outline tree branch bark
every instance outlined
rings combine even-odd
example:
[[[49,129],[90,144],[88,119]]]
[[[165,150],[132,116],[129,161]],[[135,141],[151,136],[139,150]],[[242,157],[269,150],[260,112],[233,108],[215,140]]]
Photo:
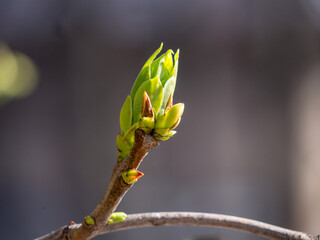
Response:
[[[245,218],[238,217],[219,214],[188,212],[156,212],[150,213],[132,214],[128,215],[125,221],[104,226],[99,232],[96,232],[96,236],[112,232],[145,227],[166,226],[189,226],[208,227],[223,228],[241,231],[264,237],[269,239],[280,240],[319,240],[319,238],[305,233],[291,230],[283,228],[262,222]],[[34,240],[55,240],[57,235],[63,235],[63,233],[68,226],[58,229],[58,230],[40,238]],[[75,230],[80,228],[82,224],[76,224],[69,226],[69,228]]]
[[[107,225],[101,234],[128,229],[144,227],[163,226],[188,226],[211,227],[226,228],[245,232],[271,239],[310,240],[314,240],[315,238],[305,233],[291,230],[254,220],[232,216],[218,214],[187,212],[156,212],[154,213],[130,214],[125,221],[115,224]]]
[[[94,225],[88,225],[86,221],[84,220],[79,228],[74,229],[70,228],[66,236],[73,240],[85,240],[93,238],[106,224],[110,216],[114,212],[121,200],[129,189],[134,185],[132,184],[128,184],[124,182],[121,176],[122,172],[127,171],[131,169],[137,169],[138,167],[149,150],[157,146],[158,146],[158,142],[153,136],[146,134],[138,128],[135,132],[135,142],[133,147],[128,157],[121,162],[117,162],[113,170],[111,179],[107,189],[102,199],[95,209],[91,214],[94,221]],[[59,239],[67,239],[65,237]]]
[[[133,185],[125,183],[121,176],[122,172],[132,169],[137,169],[147,152],[158,145],[158,141],[153,136],[149,135],[138,129],[135,133],[135,144],[128,157],[121,162],[116,163],[113,170],[111,179],[107,189],[102,199],[90,216],[94,220],[94,224],[90,225],[85,220],[80,224],[76,224],[72,222],[68,225],[34,240],[86,240],[91,239],[96,236],[110,232],[128,229],[155,226],[191,226],[214,227],[226,228],[250,233],[272,239],[281,240],[285,239],[294,240],[314,240],[318,239],[305,233],[294,231],[257,221],[248,219],[231,216],[205,213],[179,212],[146,213],[129,215],[125,221],[107,225],[107,221],[118,205],[125,194]]]

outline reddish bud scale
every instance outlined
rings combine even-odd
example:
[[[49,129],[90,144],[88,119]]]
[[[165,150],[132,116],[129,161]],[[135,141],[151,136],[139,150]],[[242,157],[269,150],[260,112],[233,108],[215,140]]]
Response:
[[[153,114],[151,101],[146,91],[144,91],[143,96],[142,106],[141,115],[143,117],[153,117]]]

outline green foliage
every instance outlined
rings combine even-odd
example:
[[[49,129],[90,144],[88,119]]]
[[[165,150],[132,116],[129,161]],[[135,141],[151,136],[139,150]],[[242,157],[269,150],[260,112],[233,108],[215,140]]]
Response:
[[[139,128],[148,134],[153,134],[159,140],[166,140],[175,134],[174,128],[179,124],[184,108],[184,104],[179,104],[172,106],[172,100],[176,84],[177,74],[178,68],[179,50],[175,53],[170,49],[159,57],[156,58],[162,49],[163,44],[161,43],[160,47],[154,52],[146,62],[140,72],[132,88],[130,95],[126,99],[122,107],[120,114],[120,125],[122,133],[117,135],[117,145],[119,152],[118,161],[121,161],[128,156],[134,144],[134,136],[135,130]]]
[[[138,76],[132,88],[131,93],[131,97],[133,100],[135,96],[138,89],[143,82],[149,79],[151,79],[150,69],[150,65],[158,54],[159,54],[162,49],[163,45],[163,43],[161,43],[160,47],[154,52],[146,62],[143,67]]]

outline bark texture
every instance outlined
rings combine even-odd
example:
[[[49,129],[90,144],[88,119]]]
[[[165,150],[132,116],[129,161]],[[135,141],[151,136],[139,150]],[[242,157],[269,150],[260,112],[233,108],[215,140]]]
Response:
[[[305,233],[287,229],[262,222],[249,219],[226,215],[205,213],[189,212],[156,212],[152,213],[145,213],[128,215],[125,221],[104,226],[100,231],[95,233],[96,236],[112,232],[130,229],[146,227],[165,226],[194,226],[205,227],[224,228],[246,232],[269,239],[280,240],[319,240],[319,237],[309,235]],[[81,228],[81,224],[74,224],[61,228],[56,231],[35,240],[45,240],[68,239],[72,238],[58,238],[61,237],[67,237],[66,232],[68,228],[72,231],[76,231]]]

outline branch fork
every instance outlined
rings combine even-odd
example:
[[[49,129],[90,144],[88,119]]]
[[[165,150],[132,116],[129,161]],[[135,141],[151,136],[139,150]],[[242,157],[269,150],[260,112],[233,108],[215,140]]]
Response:
[[[135,133],[135,142],[133,147],[128,157],[122,161],[116,163],[113,170],[111,179],[107,189],[102,199],[90,216],[94,219],[94,225],[88,225],[86,221],[84,220],[81,226],[78,228],[71,230],[71,236],[72,240],[79,240],[90,239],[99,233],[105,226],[108,220],[126,193],[134,184],[126,184],[121,176],[123,172],[128,171],[132,169],[137,169],[148,151],[155,147],[159,144],[157,140],[153,138],[153,136],[145,134],[141,129],[137,129]]]
[[[137,128],[135,134],[135,144],[129,156],[121,162],[117,162],[113,170],[111,179],[107,189],[102,199],[93,212],[80,224],[76,224],[72,222],[68,225],[35,240],[87,240],[99,235],[111,232],[135,228],[158,226],[191,226],[212,227],[225,228],[247,232],[270,239],[285,240],[319,240],[318,237],[311,236],[305,233],[291,230],[272,225],[254,220],[225,215],[204,213],[184,212],[166,212],[152,213],[132,214],[128,215],[124,221],[110,224],[107,224],[108,220],[126,193],[134,184],[127,184],[122,177],[122,173],[133,169],[137,169],[148,151],[157,146],[160,143],[152,136]]]

